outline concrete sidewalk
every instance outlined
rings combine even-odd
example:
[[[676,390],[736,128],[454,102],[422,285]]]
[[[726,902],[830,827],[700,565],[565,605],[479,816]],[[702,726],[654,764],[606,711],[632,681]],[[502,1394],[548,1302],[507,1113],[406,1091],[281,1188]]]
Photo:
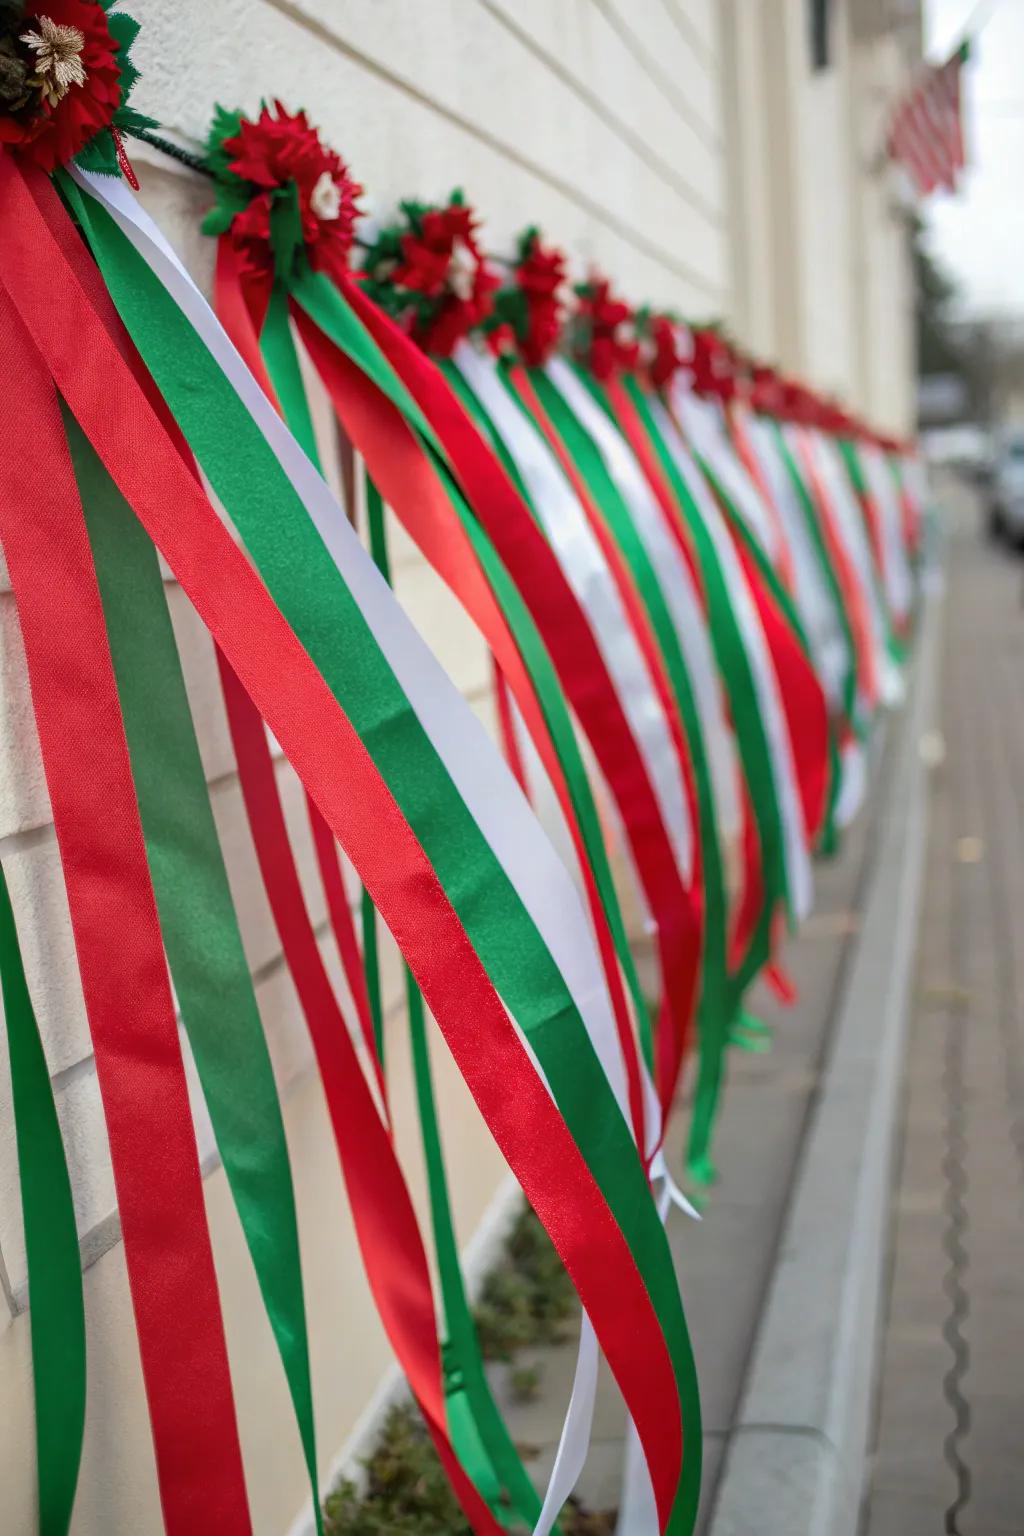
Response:
[[[816,910],[786,951],[786,965],[800,995],[794,1007],[782,1007],[762,985],[750,997],[751,1010],[773,1028],[773,1045],[767,1054],[731,1053],[722,1111],[713,1149],[719,1173],[703,1222],[697,1223],[672,1210],[668,1234],[677,1262],[700,1377],[704,1428],[704,1475],[699,1532],[708,1530],[724,1455],[734,1428],[752,1353],[774,1269],[800,1149],[815,1098],[846,973],[858,939],[863,893],[875,861],[873,840],[879,796],[876,792],[843,843],[839,857],[816,865]],[[503,1367],[491,1371],[514,1437],[527,1454],[531,1475],[542,1486],[550,1470],[575,1365],[575,1343],[560,1348],[521,1352],[516,1367],[537,1364],[541,1388],[537,1400],[524,1404],[511,1400]],[[590,1510],[614,1509],[621,1489],[624,1423],[619,1393],[607,1373],[601,1381],[591,1452],[578,1491]],[[679,1116],[665,1147],[672,1169],[683,1168],[687,1116]],[[888,767],[884,756],[875,766],[875,780],[883,781]]]
[[[980,511],[964,493],[956,504],[950,539],[941,700],[946,759],[935,778],[925,906],[918,955],[916,1004],[908,1050],[901,1161],[894,1199],[891,1280],[883,1351],[871,1488],[864,1519],[864,1536],[1019,1536],[1024,1529],[1024,817],[1024,562],[983,540]]]
[[[751,997],[752,1010],[774,1029],[773,1047],[766,1055],[732,1051],[723,1108],[713,1150],[720,1173],[704,1218],[699,1224],[672,1210],[668,1229],[679,1272],[700,1377],[704,1426],[704,1480],[699,1531],[705,1530],[715,1494],[723,1453],[732,1429],[777,1250],[784,1213],[808,1111],[814,1095],[842,977],[859,926],[859,896],[869,858],[872,818],[865,814],[851,832],[838,859],[818,866],[816,912],[787,951],[787,965],[800,993],[798,1005],[782,1008],[762,986]],[[576,1353],[575,1344],[520,1352],[516,1367],[536,1365],[541,1375],[538,1400],[524,1404],[511,1401],[502,1366],[492,1371],[515,1440],[531,1454],[527,1465],[538,1484],[547,1479],[571,1387]],[[620,1495],[624,1424],[619,1392],[606,1372],[601,1381],[592,1449],[578,1490],[587,1509],[614,1509]],[[683,1166],[685,1119],[680,1117],[670,1134],[666,1153],[674,1170]]]
[[[801,999],[785,1010],[762,992],[752,1005],[776,1030],[770,1055],[733,1054],[715,1152],[721,1177],[700,1225],[673,1212],[669,1222],[701,1378],[705,1471],[699,1533],[720,1536],[1023,1536],[1024,1518],[1024,559],[987,542],[975,498],[956,486],[946,489],[946,595],[926,613],[906,709],[892,720],[868,805],[835,861],[818,865],[816,911],[787,956]],[[571,1382],[575,1347],[542,1354],[542,1400],[508,1410],[538,1481],[546,1479]],[[579,1491],[588,1509],[612,1510],[617,1502],[622,1468],[623,1413],[613,1382],[602,1382],[593,1447]],[[668,1140],[671,1166],[682,1167],[683,1116]]]
[[[774,1048],[764,1056],[734,1051],[715,1149],[721,1176],[702,1224],[672,1212],[668,1234],[676,1256],[701,1380],[705,1470],[698,1532],[708,1536],[854,1536],[865,1479],[878,1322],[884,1303],[888,1195],[897,1135],[900,1073],[911,994],[929,793],[920,747],[932,724],[940,607],[930,602],[905,709],[889,723],[884,747],[874,765],[872,795],[836,860],[818,864],[815,912],[786,956],[800,995],[795,1008],[783,1009],[761,989],[751,1006],[775,1028]],[[523,1406],[510,1402],[499,1368],[494,1380],[537,1483],[546,1482],[572,1380],[575,1346],[537,1352],[542,1379],[539,1399]],[[578,1491],[587,1509],[614,1510],[621,1486],[624,1423],[618,1392],[610,1379],[601,1382],[592,1450]],[[671,1167],[682,1168],[685,1118],[681,1116],[667,1143]],[[905,1533],[899,1519],[878,1531]]]

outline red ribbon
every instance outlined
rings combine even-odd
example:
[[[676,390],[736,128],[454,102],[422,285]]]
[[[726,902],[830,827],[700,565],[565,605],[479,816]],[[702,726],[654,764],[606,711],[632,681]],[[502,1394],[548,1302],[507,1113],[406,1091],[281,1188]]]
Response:
[[[511,771],[526,798],[531,799],[525,765],[517,737],[508,682],[492,652],[492,669],[495,704],[504,755]]]
[[[355,1010],[364,1046],[368,1053],[385,1113],[390,1120],[389,1098],[386,1079],[378,1053],[371,1012],[365,972],[345,887],[338,846],[330,830],[313,801],[307,796],[308,815],[331,926]]]
[[[264,724],[222,653],[217,651],[220,675],[244,802],[267,896],[312,1041],[367,1276],[383,1325],[420,1407],[439,1455],[474,1532],[497,1536],[501,1530],[460,1465],[448,1437],[436,1313],[426,1255],[408,1189],[391,1140],[375,1106],[317,944],[290,843]]]
[[[682,1447],[678,1393],[664,1337],[630,1250],[565,1123],[550,1099],[425,855],[350,723],[248,561],[196,484],[36,209],[16,166],[0,157],[0,217],[20,230],[20,240],[0,242],[0,274],[49,369],[118,487],[140,519],[350,858],[403,952],[497,1142],[551,1236],[590,1316],[635,1423],[650,1466],[661,1524],[666,1525],[679,1479]],[[61,622],[75,608],[62,605]]]
[[[660,968],[676,1031],[686,1032],[693,1017],[699,968],[700,918],[692,894],[683,886],[650,779],[591,628],[550,546],[514,486],[437,368],[352,281],[342,291],[428,418],[450,458],[474,512],[491,539],[531,613],[619,809],[648,904],[657,925]]]
[[[0,512],[2,536],[25,645],[30,685],[63,869],[110,1148],[166,1527],[171,1536],[218,1530],[245,1536],[251,1530],[224,1334],[180,1043],[94,566],[57,395],[6,288],[0,288],[0,335],[7,378],[17,380],[17,390],[5,391],[0,436]],[[6,205],[12,162],[0,156],[0,203]],[[4,258],[17,244],[21,263],[32,259],[28,241],[0,241]],[[32,452],[24,451],[25,422],[31,422]]]
[[[565,778],[533,686],[514,639],[439,478],[404,418],[358,367],[296,307],[295,316],[300,334],[346,433],[363,458],[378,492],[407,528],[424,555],[461,603],[484,637],[512,690],[557,797],[576,851],[613,1008],[628,1079],[631,1113],[639,1147],[644,1147],[643,1099],[635,1038],[614,944]]]
[[[830,770],[827,705],[821,684],[795,633],[758,569],[755,561],[738,531],[729,524],[734,544],[757,608],[776,675],[788,732],[792,745],[805,834],[811,844],[816,840],[825,814]]]
[[[534,389],[526,370],[518,365],[509,370],[510,382],[548,441],[581,504],[613,576],[671,734],[684,785],[694,849],[693,867],[682,913],[682,945],[676,950],[680,914],[672,914],[673,932],[659,939],[663,957],[669,944],[674,948],[658,1031],[658,1091],[665,1119],[669,1114],[688,1045],[697,1003],[703,943],[703,892],[699,836],[699,815],[692,766],[668,675],[651,624],[621,552],[595,500]]]
[[[837,575],[849,616],[852,631],[859,688],[871,708],[876,703],[880,689],[868,603],[857,573],[835,526],[835,517],[830,498],[812,452],[801,434],[797,445],[802,469],[809,482],[829,556]]]

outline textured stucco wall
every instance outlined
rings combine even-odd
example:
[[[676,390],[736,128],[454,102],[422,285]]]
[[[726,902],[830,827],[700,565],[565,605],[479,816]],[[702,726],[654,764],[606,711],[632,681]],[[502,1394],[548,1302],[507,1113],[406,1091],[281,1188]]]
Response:
[[[137,46],[141,107],[186,139],[203,138],[214,101],[255,110],[262,95],[305,106],[368,188],[370,210],[384,214],[402,194],[441,195],[460,183],[486,217],[488,244],[499,252],[526,222],[538,221],[570,250],[578,269],[595,259],[635,298],[668,303],[698,318],[722,313],[729,293],[716,0],[319,0],[133,0],[143,31]],[[85,1455],[74,1528],[78,1536],[146,1536],[161,1529],[151,1450],[101,1111],[52,827],[28,698],[20,636],[6,578],[0,570],[0,844],[20,925],[72,1170],[84,1265],[89,1336],[89,1393]],[[166,586],[257,992],[283,1094],[298,1200],[322,1466],[331,1463],[389,1370],[390,1356],[366,1290],[325,1112],[248,837],[208,639],[176,585]],[[280,1536],[304,1501],[302,1462],[279,1366],[205,1114],[196,1097],[196,1119],[256,1532]],[[17,1536],[34,1529],[33,1419],[24,1252],[5,1044],[0,1044],[0,1479],[4,1492],[0,1528]],[[468,621],[397,529],[392,531],[397,595],[472,704],[490,723],[493,710],[486,652]],[[468,1243],[507,1174],[442,1046],[433,1053],[459,1236]],[[209,192],[200,179],[142,150],[133,154],[146,203],[201,284],[209,285],[213,248],[197,231]],[[396,956],[386,949],[387,1047],[398,1143],[422,1212],[424,1191]],[[278,769],[308,897],[332,973],[338,975],[297,782],[283,761]]]

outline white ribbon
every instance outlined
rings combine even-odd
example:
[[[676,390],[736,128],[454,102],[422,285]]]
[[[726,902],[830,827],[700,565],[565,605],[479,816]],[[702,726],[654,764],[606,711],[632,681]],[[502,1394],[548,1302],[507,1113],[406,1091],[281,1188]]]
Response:
[[[810,645],[818,673],[832,709],[841,709],[845,680],[854,661],[833,590],[828,581],[787,466],[783,460],[781,446],[770,423],[752,415],[748,430],[749,440],[771,490],[792,557],[795,588],[793,597]]]
[[[841,830],[850,825],[864,800],[867,787],[867,762],[865,750],[854,736],[843,745],[840,754],[840,786],[833,813],[834,823]]]
[[[162,234],[121,181],[71,168],[71,174],[110,214],[207,347],[260,430],[303,503],[424,730],[539,931],[563,977],[628,1126],[631,1122],[625,1072],[604,976],[579,894],[494,744],[405,615],[322,478],[271,407],[204,298]],[[545,1536],[579,1476],[589,1447],[599,1352],[593,1329],[584,1315],[574,1387],[537,1533]],[[544,1076],[531,1050],[531,1059],[542,1081]]]
[[[690,677],[709,766],[718,838],[726,864],[730,850],[738,848],[742,825],[739,766],[732,727],[725,713],[722,689],[705,615],[688,565],[628,444],[565,360],[556,358],[547,364],[547,374],[597,447],[606,469],[626,505],[661,587]]]
[[[710,538],[727,585],[749,663],[768,744],[774,790],[782,827],[786,880],[791,908],[798,919],[807,915],[813,898],[813,875],[799,792],[792,746],[777,679],[760,620],[723,516],[674,418],[659,400],[653,402],[652,409],[669,451],[688,488]]]
[[[834,526],[865,599],[869,619],[871,645],[879,677],[882,702],[889,707],[897,704],[902,697],[903,689],[899,673],[890,656],[887,643],[887,627],[867,529],[850,480],[834,440],[817,430],[809,428],[790,428],[794,435],[801,436],[818,468],[834,519]]]
[[[714,401],[702,399],[677,378],[672,387],[672,405],[679,418],[681,427],[696,453],[707,461],[718,477],[725,492],[773,565],[777,566],[780,552],[775,527],[760,495],[734,450],[721,410]]]
[[[482,403],[525,484],[532,505],[564,573],[583,608],[647,770],[683,879],[688,881],[692,871],[692,836],[685,790],[669,727],[614,579],[584,511],[551,448],[500,382],[495,361],[466,342],[455,351],[454,361]]]
[[[904,541],[901,510],[896,482],[886,458],[877,444],[865,443],[856,447],[868,486],[880,511],[880,528],[883,562],[883,576],[889,610],[899,625],[908,620],[913,600],[913,583],[908,554]]]

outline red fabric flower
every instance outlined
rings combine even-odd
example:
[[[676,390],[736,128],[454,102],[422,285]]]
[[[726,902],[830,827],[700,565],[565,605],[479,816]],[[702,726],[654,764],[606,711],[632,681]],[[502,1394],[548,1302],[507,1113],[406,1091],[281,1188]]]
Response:
[[[24,21],[17,28],[18,37],[40,30],[34,23],[45,17],[57,26],[75,28],[84,40],[77,56],[84,72],[84,84],[71,83],[56,105],[49,104],[40,92],[34,92],[31,102],[12,115],[0,115],[0,145],[7,145],[48,172],[71,161],[95,135],[110,125],[121,99],[120,72],[116,58],[119,45],[111,35],[105,12],[97,0],[39,0],[26,6]],[[25,61],[32,68],[34,61],[34,50],[23,44]]]
[[[715,331],[706,329],[694,331],[694,354],[693,358],[694,388],[698,393],[712,396],[725,401],[732,399],[735,393],[735,360],[728,342]]]
[[[784,382],[774,368],[763,365],[754,365],[751,371],[751,384],[750,397],[752,406],[758,413],[774,417],[783,417],[785,407],[785,389]]]
[[[680,326],[672,317],[662,314],[655,314],[650,316],[647,322],[644,351],[647,371],[653,386],[659,390],[666,388],[680,368],[684,367],[688,360],[684,357],[680,342]]]
[[[545,247],[535,235],[515,272],[517,282],[526,302],[526,329],[520,340],[520,351],[529,366],[541,366],[553,352],[560,339],[564,315],[562,296],[567,275],[566,260],[563,252],[553,247]]]
[[[515,358],[518,350],[518,345],[515,331],[512,325],[506,322],[501,322],[485,332],[485,338],[486,346],[495,357]]]
[[[266,276],[274,269],[271,242],[271,211],[275,194],[292,183],[296,186],[304,246],[312,268],[337,275],[347,269],[362,188],[354,181],[341,157],[324,145],[303,111],[291,116],[279,101],[271,108],[264,106],[256,122],[243,118],[238,136],[224,140],[223,151],[230,157],[230,169],[236,176],[260,189],[245,209],[233,219],[231,237],[245,253],[252,271]]]
[[[443,208],[424,211],[417,226],[401,237],[402,260],[388,278],[396,289],[405,289],[437,302],[412,311],[411,332],[425,350],[441,356],[449,356],[459,341],[490,316],[499,279],[487,263],[476,238],[477,223],[469,206],[454,202]]]
[[[636,337],[633,311],[631,307],[612,293],[610,284],[605,278],[595,278],[577,290],[579,297],[576,332],[578,338],[577,355],[591,370],[599,380],[606,381],[618,373],[635,371],[640,358],[640,348]]]

